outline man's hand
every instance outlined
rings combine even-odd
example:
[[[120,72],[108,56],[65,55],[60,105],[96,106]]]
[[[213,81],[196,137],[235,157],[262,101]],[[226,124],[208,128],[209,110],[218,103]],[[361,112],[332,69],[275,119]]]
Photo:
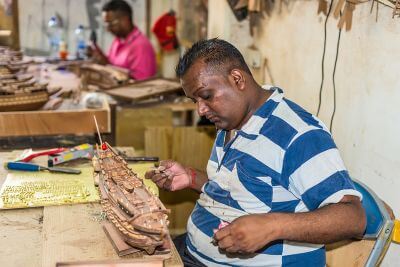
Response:
[[[108,59],[102,51],[96,44],[93,44],[87,47],[87,56],[93,59],[96,63],[104,65],[109,64],[109,63]]]
[[[274,213],[247,215],[238,218],[231,223],[215,233],[214,237],[219,247],[228,252],[252,253],[266,246],[267,244],[276,240],[287,240],[299,242],[318,244],[326,244],[338,241],[361,236],[365,229],[366,221],[365,212],[358,197],[349,195],[345,195],[339,203],[331,204],[310,212],[292,213]]]
[[[160,167],[162,167],[163,171],[159,172],[155,170],[146,171],[145,178],[150,179],[157,184],[158,187],[171,191],[175,191],[190,187],[192,181],[190,175],[187,171],[182,165],[177,162],[170,160],[160,161]]]
[[[253,253],[267,245],[269,243],[275,240],[278,235],[276,227],[278,225],[272,214],[254,214],[250,215],[246,215],[238,218],[228,225],[217,231],[214,236],[219,248],[230,253]]]

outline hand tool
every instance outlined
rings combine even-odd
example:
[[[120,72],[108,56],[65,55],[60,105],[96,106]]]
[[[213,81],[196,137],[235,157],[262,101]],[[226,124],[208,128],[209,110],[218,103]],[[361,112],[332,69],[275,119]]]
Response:
[[[135,157],[127,156],[127,154],[125,152],[117,148],[115,148],[116,151],[118,155],[122,157],[125,160],[131,162],[136,162],[140,161],[149,162],[157,162],[159,161],[159,157],[154,157],[136,156]]]
[[[5,164],[5,168],[14,170],[27,171],[38,171],[47,170],[50,172],[54,172],[72,174],[80,174],[82,170],[67,168],[51,167],[47,167],[35,164],[23,162],[8,162],[6,163]]]
[[[93,154],[94,154],[93,147],[92,145],[85,143],[87,144],[82,144],[69,149],[65,149],[65,150],[55,154],[49,155],[48,160],[48,167],[52,167],[55,165],[62,163],[80,158],[92,158]]]
[[[124,160],[131,162],[143,161],[148,162],[158,162],[159,160],[159,158],[157,157],[131,157],[121,156],[125,159]]]
[[[46,155],[50,155],[58,153],[60,153],[66,149],[63,148],[56,148],[52,149],[42,151],[36,152],[35,152],[31,149],[27,149],[23,151],[23,153],[15,160],[18,161],[28,162],[30,161],[34,158],[39,156]]]

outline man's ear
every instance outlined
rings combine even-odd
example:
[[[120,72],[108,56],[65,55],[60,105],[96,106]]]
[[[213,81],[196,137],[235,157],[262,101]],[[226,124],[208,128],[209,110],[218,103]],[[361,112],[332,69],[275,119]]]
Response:
[[[230,73],[234,83],[239,90],[244,90],[246,81],[242,71],[238,69],[232,69]]]

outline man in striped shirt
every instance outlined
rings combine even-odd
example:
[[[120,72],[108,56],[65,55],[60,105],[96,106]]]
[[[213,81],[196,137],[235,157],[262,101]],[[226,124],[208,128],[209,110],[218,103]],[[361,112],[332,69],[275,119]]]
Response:
[[[365,214],[360,202],[361,194],[356,191],[329,132],[321,121],[294,103],[284,98],[282,89],[262,87],[256,83],[240,52],[228,42],[216,38],[195,43],[186,53],[177,65],[177,74],[187,97],[197,103],[199,115],[207,117],[219,129],[205,173],[169,160],[160,163],[165,167],[164,175],[150,171],[145,175],[163,188],[173,191],[191,187],[201,193],[188,222],[186,236],[178,238],[185,246],[181,250],[176,242],[186,266],[325,266],[325,251],[324,244],[361,235],[365,228]]]

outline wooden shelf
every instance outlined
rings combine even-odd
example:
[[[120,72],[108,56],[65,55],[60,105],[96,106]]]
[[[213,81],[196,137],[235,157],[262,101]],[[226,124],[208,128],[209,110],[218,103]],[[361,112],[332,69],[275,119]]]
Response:
[[[74,108],[73,106],[69,109],[46,111],[28,111],[6,112],[0,112],[0,137],[29,136],[49,135],[68,134],[83,135],[96,133],[96,129],[93,117],[95,115],[99,125],[100,132],[105,133],[111,133],[111,118],[109,104],[104,99],[103,107],[98,109],[89,109],[82,107],[78,107]]]

